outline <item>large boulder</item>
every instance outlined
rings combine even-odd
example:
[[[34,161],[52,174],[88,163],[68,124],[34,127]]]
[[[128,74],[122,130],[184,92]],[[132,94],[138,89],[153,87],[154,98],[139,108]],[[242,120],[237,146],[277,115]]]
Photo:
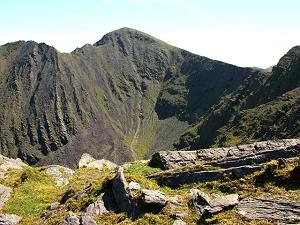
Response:
[[[5,202],[9,199],[11,191],[12,191],[12,189],[3,185],[0,184],[0,211],[3,207]]]
[[[92,156],[86,153],[84,153],[81,158],[79,162],[79,168],[83,167],[92,168],[96,168],[100,170],[104,168],[114,169],[118,166],[116,164],[108,160],[103,159],[99,160],[94,159]]]
[[[73,170],[66,167],[61,166],[57,165],[49,165],[51,166],[47,166],[46,173],[54,177],[55,182],[57,185],[58,186],[63,186],[68,184],[69,183],[69,179],[74,173],[74,171]]]
[[[0,214],[0,224],[3,225],[16,225],[21,221],[22,217],[12,214]]]
[[[165,206],[167,202],[166,197],[164,193],[156,190],[151,190],[143,189],[141,190],[142,196],[142,200],[144,204],[148,204],[155,205],[160,207]]]
[[[298,150],[300,143],[300,139],[284,139],[277,141],[270,141],[258,142],[251,144],[238,145],[236,146],[225,148],[213,148],[203,149],[192,151],[163,151],[153,154],[151,159],[148,165],[155,167],[159,167],[163,169],[169,169],[178,168],[183,166],[190,165],[197,163],[207,163],[220,160],[224,160],[228,158],[238,158],[268,150],[281,149],[288,149],[294,146],[298,146]],[[238,167],[238,164],[234,165]]]
[[[198,214],[205,216],[215,214],[220,212],[225,209],[229,207],[232,207],[238,204],[238,200],[239,196],[236,194],[231,194],[223,196],[217,196],[213,198],[212,198],[207,194],[197,189],[191,189],[190,191],[192,195],[192,198],[193,204]]]
[[[246,198],[240,201],[238,205],[234,208],[237,212],[249,219],[260,219],[269,220],[292,224],[300,223],[300,202],[285,200],[281,199],[265,198],[253,198],[249,197],[251,198]]]
[[[124,175],[124,171],[123,167],[119,167],[117,173],[112,182],[112,191],[116,204],[118,213],[119,212],[125,212],[131,217],[135,215],[137,207],[136,203],[133,198],[133,195],[129,187]]]

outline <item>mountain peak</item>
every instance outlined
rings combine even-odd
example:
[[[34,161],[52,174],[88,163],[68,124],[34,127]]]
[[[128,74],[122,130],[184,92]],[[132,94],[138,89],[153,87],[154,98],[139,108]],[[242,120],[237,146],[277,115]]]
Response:
[[[119,42],[119,41],[121,38],[134,41],[139,41],[147,43],[159,42],[163,43],[160,40],[148,34],[138,30],[132,28],[126,27],[124,27],[113,31],[106,34],[98,41],[93,45],[95,46],[99,46],[104,45],[110,43]]]

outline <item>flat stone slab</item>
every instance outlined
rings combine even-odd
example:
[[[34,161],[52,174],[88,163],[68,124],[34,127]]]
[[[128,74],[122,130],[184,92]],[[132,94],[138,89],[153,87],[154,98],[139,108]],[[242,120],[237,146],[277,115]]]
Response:
[[[251,144],[238,145],[236,146],[225,148],[213,148],[203,149],[192,151],[163,151],[153,154],[151,159],[148,165],[155,167],[159,167],[163,169],[171,169],[178,168],[183,166],[190,165],[197,163],[207,163],[220,160],[224,160],[228,158],[238,158],[243,157],[247,155],[256,154],[264,151],[278,149],[287,149],[293,146],[298,146],[298,150],[300,143],[300,139],[285,139],[277,141],[268,141],[258,142]]]
[[[293,224],[300,223],[300,202],[293,201],[280,199],[264,198],[246,198],[241,200],[239,204],[234,208],[237,212],[249,219],[260,219],[271,220],[280,222]]]
[[[165,206],[167,202],[166,197],[164,193],[156,190],[151,190],[143,189],[141,190],[142,194],[142,198],[144,203],[147,204],[152,204],[160,206]]]
[[[262,166],[242,166],[240,167],[234,167],[225,169],[221,169],[205,171],[192,170],[188,171],[181,172],[167,173],[163,172],[150,175],[148,178],[152,178],[157,180],[161,183],[168,186],[176,188],[177,187],[184,184],[188,184],[202,182],[208,182],[218,180],[220,180],[231,174],[237,178],[240,178],[260,170]]]
[[[253,153],[245,156],[237,157],[231,157],[224,159],[226,160],[221,160],[210,162],[207,164],[216,167],[226,168],[247,165],[252,165],[265,163],[270,161],[282,158],[292,158],[300,155],[300,145],[295,145],[297,146],[293,146],[286,148],[278,148],[270,150],[262,151],[257,153]]]
[[[202,216],[204,215],[204,216],[216,214],[220,212],[229,207],[232,207],[238,204],[239,200],[239,195],[235,194],[231,194],[222,196],[217,196],[213,198],[212,198],[207,194],[197,189],[191,189],[190,191],[192,195],[192,199],[194,207],[198,214]]]

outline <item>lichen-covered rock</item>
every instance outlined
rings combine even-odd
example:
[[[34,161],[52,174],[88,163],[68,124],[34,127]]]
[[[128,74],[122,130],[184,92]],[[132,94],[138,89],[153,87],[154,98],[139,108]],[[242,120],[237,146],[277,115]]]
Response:
[[[12,214],[0,214],[0,224],[3,225],[16,225],[21,221],[22,217]]]
[[[0,184],[0,211],[4,205],[5,202],[9,199],[10,195],[10,194],[12,190],[10,187],[6,187],[6,186]]]
[[[104,168],[114,169],[118,166],[116,164],[110,161],[105,159],[97,160],[95,159],[90,155],[86,153],[84,153],[81,158],[79,162],[79,168],[83,167],[92,168],[96,168],[100,170]]]
[[[210,215],[218,213],[225,209],[229,207],[232,207],[238,204],[239,200],[238,202],[239,195],[235,194],[231,194],[223,196],[219,196],[212,198],[207,194],[197,189],[191,189],[190,191],[192,195],[192,198],[193,204],[197,212],[201,215]]]
[[[240,201],[239,204],[234,208],[237,212],[249,219],[260,219],[277,221],[279,222],[293,224],[300,223],[300,202],[285,200],[281,199],[265,198],[253,198],[249,197],[251,198],[246,198]]]
[[[51,165],[47,167],[46,171],[49,175],[53,176],[58,187],[59,186],[63,186],[69,183],[69,179],[74,173],[74,171],[73,170],[66,167],[61,166],[57,165]]]
[[[167,202],[166,197],[164,193],[156,190],[152,190],[142,189],[142,199],[145,204],[151,204],[159,206],[165,206]]]

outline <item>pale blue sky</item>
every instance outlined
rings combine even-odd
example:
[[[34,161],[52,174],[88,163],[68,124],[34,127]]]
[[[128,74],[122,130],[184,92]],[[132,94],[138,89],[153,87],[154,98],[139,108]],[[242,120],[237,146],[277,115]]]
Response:
[[[172,0],[0,0],[0,44],[18,40],[34,40],[38,42],[44,42],[55,47],[62,52],[69,52],[87,43],[94,43],[106,33],[125,26],[137,29],[150,34],[171,44],[188,50],[201,55],[242,66],[256,66],[265,68],[277,63],[280,57],[292,47],[300,44],[300,0],[294,0]]]

